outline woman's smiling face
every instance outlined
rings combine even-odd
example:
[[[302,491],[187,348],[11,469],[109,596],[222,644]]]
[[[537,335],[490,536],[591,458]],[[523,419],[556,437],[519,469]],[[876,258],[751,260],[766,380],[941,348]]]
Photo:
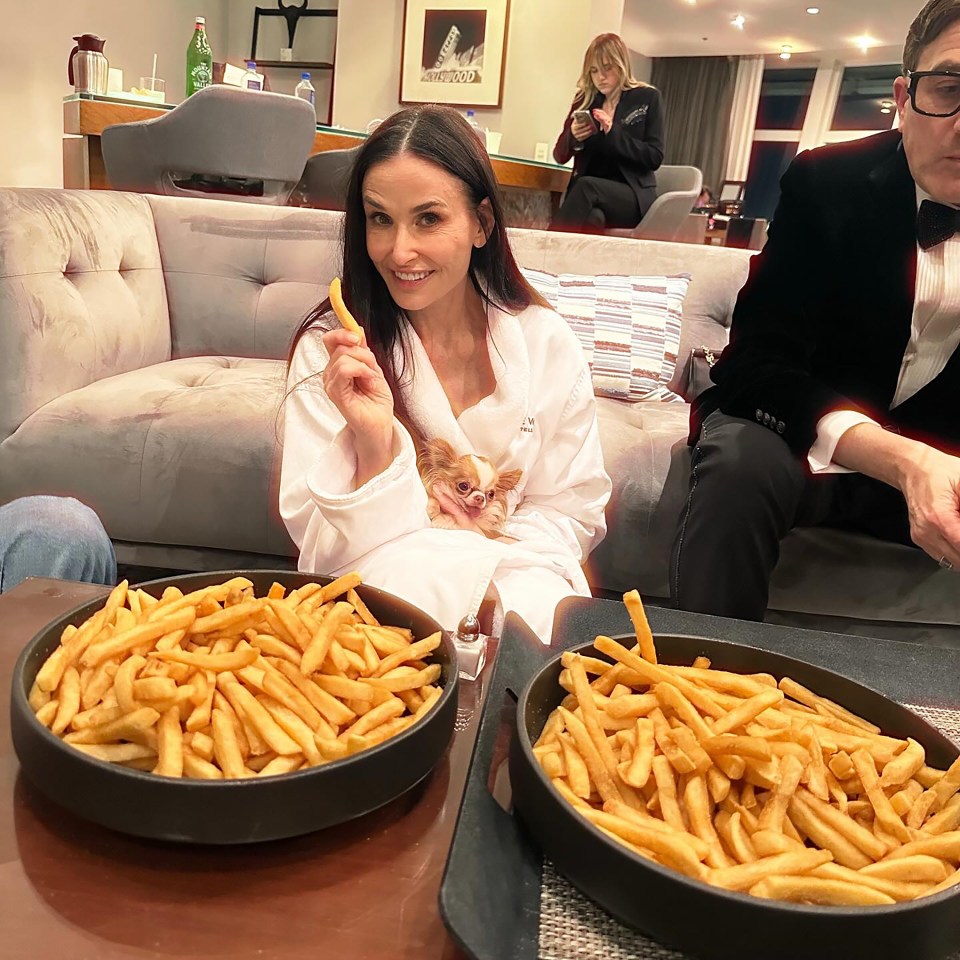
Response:
[[[463,183],[441,167],[413,155],[403,153],[370,168],[364,179],[362,193],[365,218],[367,251],[397,305],[410,315],[463,297],[473,249],[484,245],[486,238],[478,211],[471,202]]]

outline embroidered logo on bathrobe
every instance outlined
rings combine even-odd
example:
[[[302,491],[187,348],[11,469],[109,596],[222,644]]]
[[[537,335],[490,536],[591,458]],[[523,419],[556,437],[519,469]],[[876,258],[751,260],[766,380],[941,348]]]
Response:
[[[535,418],[531,416],[525,416],[522,421],[520,431],[522,433],[534,433]]]
[[[623,123],[627,125],[633,124],[645,118],[648,112],[649,105],[645,104],[634,109],[624,118]]]

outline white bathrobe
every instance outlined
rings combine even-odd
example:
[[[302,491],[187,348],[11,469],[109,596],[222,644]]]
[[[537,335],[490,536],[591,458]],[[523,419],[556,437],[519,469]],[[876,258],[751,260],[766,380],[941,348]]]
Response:
[[[498,620],[509,610],[517,613],[548,643],[556,604],[567,595],[590,595],[580,564],[605,533],[604,509],[612,486],[603,466],[591,379],[582,348],[564,320],[549,309],[533,305],[516,316],[491,307],[488,311],[488,350],[497,385],[494,392],[456,418],[417,334],[408,325],[404,333],[414,367],[405,371],[401,385],[410,419],[424,437],[444,437],[460,454],[473,453],[490,458],[500,470],[522,469],[522,480],[510,496],[505,534],[519,542],[502,543],[472,531],[432,528],[426,511],[427,497],[417,470],[414,446],[408,432],[396,421],[391,466],[355,490],[356,461],[350,429],[325,392],[318,374],[329,361],[318,329],[303,335],[293,357],[285,407],[280,510],[290,534],[300,549],[299,570],[336,575],[355,569],[371,584],[401,597],[432,615],[444,628],[453,629],[466,614],[476,612],[487,594],[497,597]]]

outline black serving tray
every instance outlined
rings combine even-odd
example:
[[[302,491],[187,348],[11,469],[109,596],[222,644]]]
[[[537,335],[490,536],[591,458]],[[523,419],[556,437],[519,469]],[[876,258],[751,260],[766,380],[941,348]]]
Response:
[[[478,734],[440,894],[441,913],[449,932],[474,960],[535,960],[539,955],[539,938],[542,853],[518,818],[495,799],[488,783],[506,760],[509,731],[516,726],[515,700],[535,673],[559,651],[584,644],[600,632],[613,636],[633,633],[629,618],[622,604],[576,598],[562,603],[555,622],[552,649],[546,652],[520,618],[511,615],[507,618]],[[953,651],[871,639],[781,628],[651,608],[647,611],[654,633],[708,637],[781,653],[815,664],[874,687],[896,702],[960,708],[954,679],[960,674],[960,654]],[[911,948],[909,960],[940,960],[945,953],[918,942]],[[700,951],[698,955],[708,959],[712,953]],[[879,944],[868,945],[873,956]],[[851,959],[861,954],[846,952]]]

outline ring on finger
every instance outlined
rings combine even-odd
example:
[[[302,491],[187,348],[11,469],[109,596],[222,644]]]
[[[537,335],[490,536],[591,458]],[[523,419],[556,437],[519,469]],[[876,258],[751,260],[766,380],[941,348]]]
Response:
[[[949,570],[953,569],[953,563],[948,559],[942,555],[938,561],[938,564],[941,568]]]

